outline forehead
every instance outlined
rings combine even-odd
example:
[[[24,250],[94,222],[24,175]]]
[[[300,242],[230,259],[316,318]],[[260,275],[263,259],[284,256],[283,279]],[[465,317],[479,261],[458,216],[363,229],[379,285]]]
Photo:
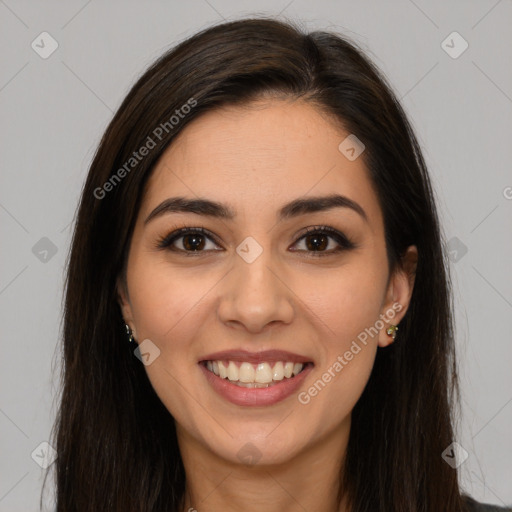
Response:
[[[302,196],[340,193],[361,204],[372,222],[379,223],[381,214],[377,199],[362,157],[351,161],[340,151],[339,146],[349,134],[340,125],[309,103],[298,101],[271,100],[254,102],[249,105],[225,107],[205,113],[187,125],[158,161],[150,177],[141,209],[143,216],[169,196],[203,197],[228,204],[242,216],[255,208],[262,213],[277,211],[282,204]]]

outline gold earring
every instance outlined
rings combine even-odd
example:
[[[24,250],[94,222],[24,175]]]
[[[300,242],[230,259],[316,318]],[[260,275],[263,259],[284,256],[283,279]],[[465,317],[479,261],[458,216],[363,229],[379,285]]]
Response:
[[[396,331],[398,331],[398,326],[392,324],[387,328],[386,333],[390,336],[391,336],[393,340],[396,338]]]
[[[134,339],[132,331],[128,324],[125,324],[126,330],[128,337],[128,342],[131,343],[135,340]]]

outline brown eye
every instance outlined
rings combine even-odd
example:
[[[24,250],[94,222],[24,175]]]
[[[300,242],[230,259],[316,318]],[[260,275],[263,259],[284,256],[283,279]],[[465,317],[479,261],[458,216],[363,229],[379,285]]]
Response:
[[[306,247],[310,250],[315,251],[321,250],[322,251],[326,249],[329,243],[329,236],[320,233],[316,234],[307,235],[305,238],[306,243]]]
[[[194,251],[203,249],[205,245],[204,236],[200,234],[195,233],[193,234],[187,234],[182,236],[182,244],[186,250],[190,250]]]
[[[216,250],[217,244],[213,242],[213,237],[206,232],[203,228],[193,228],[185,227],[172,232],[158,241],[157,248],[162,249],[167,249],[172,251],[188,253],[194,253],[207,252],[211,250]],[[211,242],[213,247],[207,247],[209,241]]]
[[[345,250],[351,249],[356,247],[356,245],[340,232],[327,226],[321,226],[319,227],[312,227],[307,229],[306,234],[302,236],[297,240],[296,244],[300,242],[304,241],[305,249],[297,249],[300,251],[311,253],[312,256],[325,256]]]

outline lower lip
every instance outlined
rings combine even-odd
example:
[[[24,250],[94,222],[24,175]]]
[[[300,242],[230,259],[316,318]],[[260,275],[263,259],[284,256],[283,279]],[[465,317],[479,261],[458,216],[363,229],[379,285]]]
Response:
[[[299,387],[312,369],[313,365],[309,364],[297,375],[292,378],[285,378],[277,383],[266,388],[245,388],[232,383],[227,379],[222,379],[206,368],[203,363],[198,363],[204,373],[207,380],[218,394],[234,404],[242,406],[263,406],[272,405],[292,395]]]

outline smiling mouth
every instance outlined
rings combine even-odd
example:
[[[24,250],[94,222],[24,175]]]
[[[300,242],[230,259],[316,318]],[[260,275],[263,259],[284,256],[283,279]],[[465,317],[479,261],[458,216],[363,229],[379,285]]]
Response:
[[[247,362],[219,360],[209,360],[200,362],[205,368],[218,377],[240,387],[251,388],[266,388],[271,387],[281,382],[290,380],[305,370],[308,366],[313,366],[313,362],[300,363],[296,363],[288,361],[266,362],[262,362],[255,364]]]

